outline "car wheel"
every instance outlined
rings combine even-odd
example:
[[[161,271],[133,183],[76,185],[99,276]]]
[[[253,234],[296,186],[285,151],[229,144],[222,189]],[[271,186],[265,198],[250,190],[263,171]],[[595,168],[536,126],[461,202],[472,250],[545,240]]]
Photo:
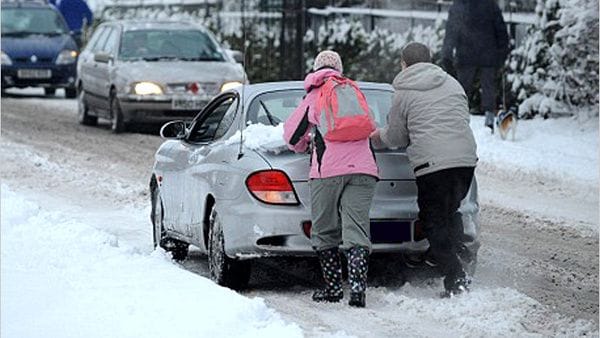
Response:
[[[115,133],[121,133],[127,130],[127,126],[123,120],[123,116],[118,99],[116,96],[116,92],[113,90],[111,92],[109,100],[110,100],[111,122],[111,130]]]
[[[76,88],[65,88],[65,97],[68,98],[75,98],[77,97],[77,93]]]
[[[174,239],[166,237],[166,232],[163,225],[164,213],[162,201],[158,187],[153,187],[151,194],[151,201],[152,205],[151,218],[153,226],[153,242],[155,248],[160,246],[162,248],[166,251],[171,253],[173,259],[179,261],[185,260],[188,254],[189,245],[187,243]]]
[[[46,96],[55,95],[56,91],[56,89],[54,88],[44,88],[44,92]]]
[[[215,207],[213,207],[210,217],[210,221],[208,247],[208,252],[209,268],[211,279],[220,285],[228,287],[235,290],[241,289],[247,286],[250,276],[251,266],[249,261],[243,261],[235,260],[227,256],[225,252],[225,240],[223,230],[223,225]]]
[[[85,91],[82,89],[80,89],[77,99],[78,107],[78,121],[80,124],[92,126],[93,125],[97,125],[98,120],[98,116],[90,116],[88,107],[85,103]]]

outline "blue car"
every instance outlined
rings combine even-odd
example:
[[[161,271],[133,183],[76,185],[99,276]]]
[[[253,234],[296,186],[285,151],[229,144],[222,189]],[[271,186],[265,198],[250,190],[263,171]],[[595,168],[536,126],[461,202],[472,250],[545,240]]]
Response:
[[[66,97],[71,98],[77,97],[75,87],[77,58],[79,53],[77,45],[62,15],[51,5],[45,2],[27,1],[3,2],[1,6],[1,79],[2,91],[11,87],[43,87],[46,95],[53,95],[57,88],[64,88]]]

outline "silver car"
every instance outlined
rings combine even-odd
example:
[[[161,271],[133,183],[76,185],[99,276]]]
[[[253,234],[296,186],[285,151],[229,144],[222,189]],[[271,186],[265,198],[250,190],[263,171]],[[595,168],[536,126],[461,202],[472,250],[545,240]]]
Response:
[[[309,182],[309,154],[297,154],[287,151],[272,151],[255,146],[258,138],[270,138],[249,130],[260,124],[276,126],[287,118],[305,95],[302,82],[277,82],[241,86],[223,93],[212,100],[190,125],[182,121],[175,121],[165,124],[161,130],[161,136],[167,140],[157,150],[150,182],[154,244],[170,251],[175,259],[185,259],[190,243],[208,255],[210,275],[219,284],[234,288],[241,288],[248,282],[251,260],[271,256],[314,256],[309,238],[311,229]],[[377,151],[375,155],[381,173],[370,212],[371,222],[371,237],[374,253],[404,252],[412,255],[426,252],[429,246],[417,217],[418,213],[415,178],[403,149]],[[473,269],[479,244],[477,235],[479,230],[477,189],[475,179],[469,193],[460,206],[464,231],[464,247],[470,254],[465,263]],[[389,84],[359,83],[380,126],[384,124],[391,105],[393,90]]]
[[[224,90],[243,83],[245,78],[243,67],[233,59],[236,54],[220,46],[210,32],[202,27],[191,23],[144,21],[117,21],[100,24],[79,57],[77,66],[78,114],[79,122],[86,125],[96,125],[99,117],[110,119],[113,132],[123,132],[134,123],[156,123],[161,124],[174,119],[192,119],[196,113],[206,105],[210,99]]]

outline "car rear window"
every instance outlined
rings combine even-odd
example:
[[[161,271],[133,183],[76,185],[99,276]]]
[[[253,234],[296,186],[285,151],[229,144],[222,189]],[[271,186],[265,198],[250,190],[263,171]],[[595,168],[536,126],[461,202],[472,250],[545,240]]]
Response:
[[[247,121],[254,123],[261,123],[267,125],[276,125],[281,122],[284,122],[299,104],[305,94],[305,90],[287,90],[265,93],[260,95],[253,99],[252,103],[250,104],[247,116]],[[384,126],[387,120],[387,116],[391,107],[393,92],[391,91],[375,89],[363,89],[368,104],[373,113],[376,122],[378,127]]]
[[[226,61],[219,48],[209,36],[208,34],[198,30],[147,30],[134,30],[125,32],[121,40],[119,57],[124,60],[136,60],[140,59],[148,61],[155,61],[167,59],[176,59],[188,61]]]
[[[1,12],[1,29],[2,35],[29,34],[65,34],[68,30],[62,16],[57,12],[49,8],[3,8]]]

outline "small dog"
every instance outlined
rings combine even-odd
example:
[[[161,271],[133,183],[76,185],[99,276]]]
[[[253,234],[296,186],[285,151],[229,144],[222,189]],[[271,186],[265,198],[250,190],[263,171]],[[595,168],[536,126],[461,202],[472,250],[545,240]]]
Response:
[[[500,110],[497,116],[496,123],[501,139],[505,140],[510,131],[512,135],[512,141],[516,140],[515,139],[515,135],[517,124],[517,118],[518,120],[516,108],[512,107],[508,110]]]

